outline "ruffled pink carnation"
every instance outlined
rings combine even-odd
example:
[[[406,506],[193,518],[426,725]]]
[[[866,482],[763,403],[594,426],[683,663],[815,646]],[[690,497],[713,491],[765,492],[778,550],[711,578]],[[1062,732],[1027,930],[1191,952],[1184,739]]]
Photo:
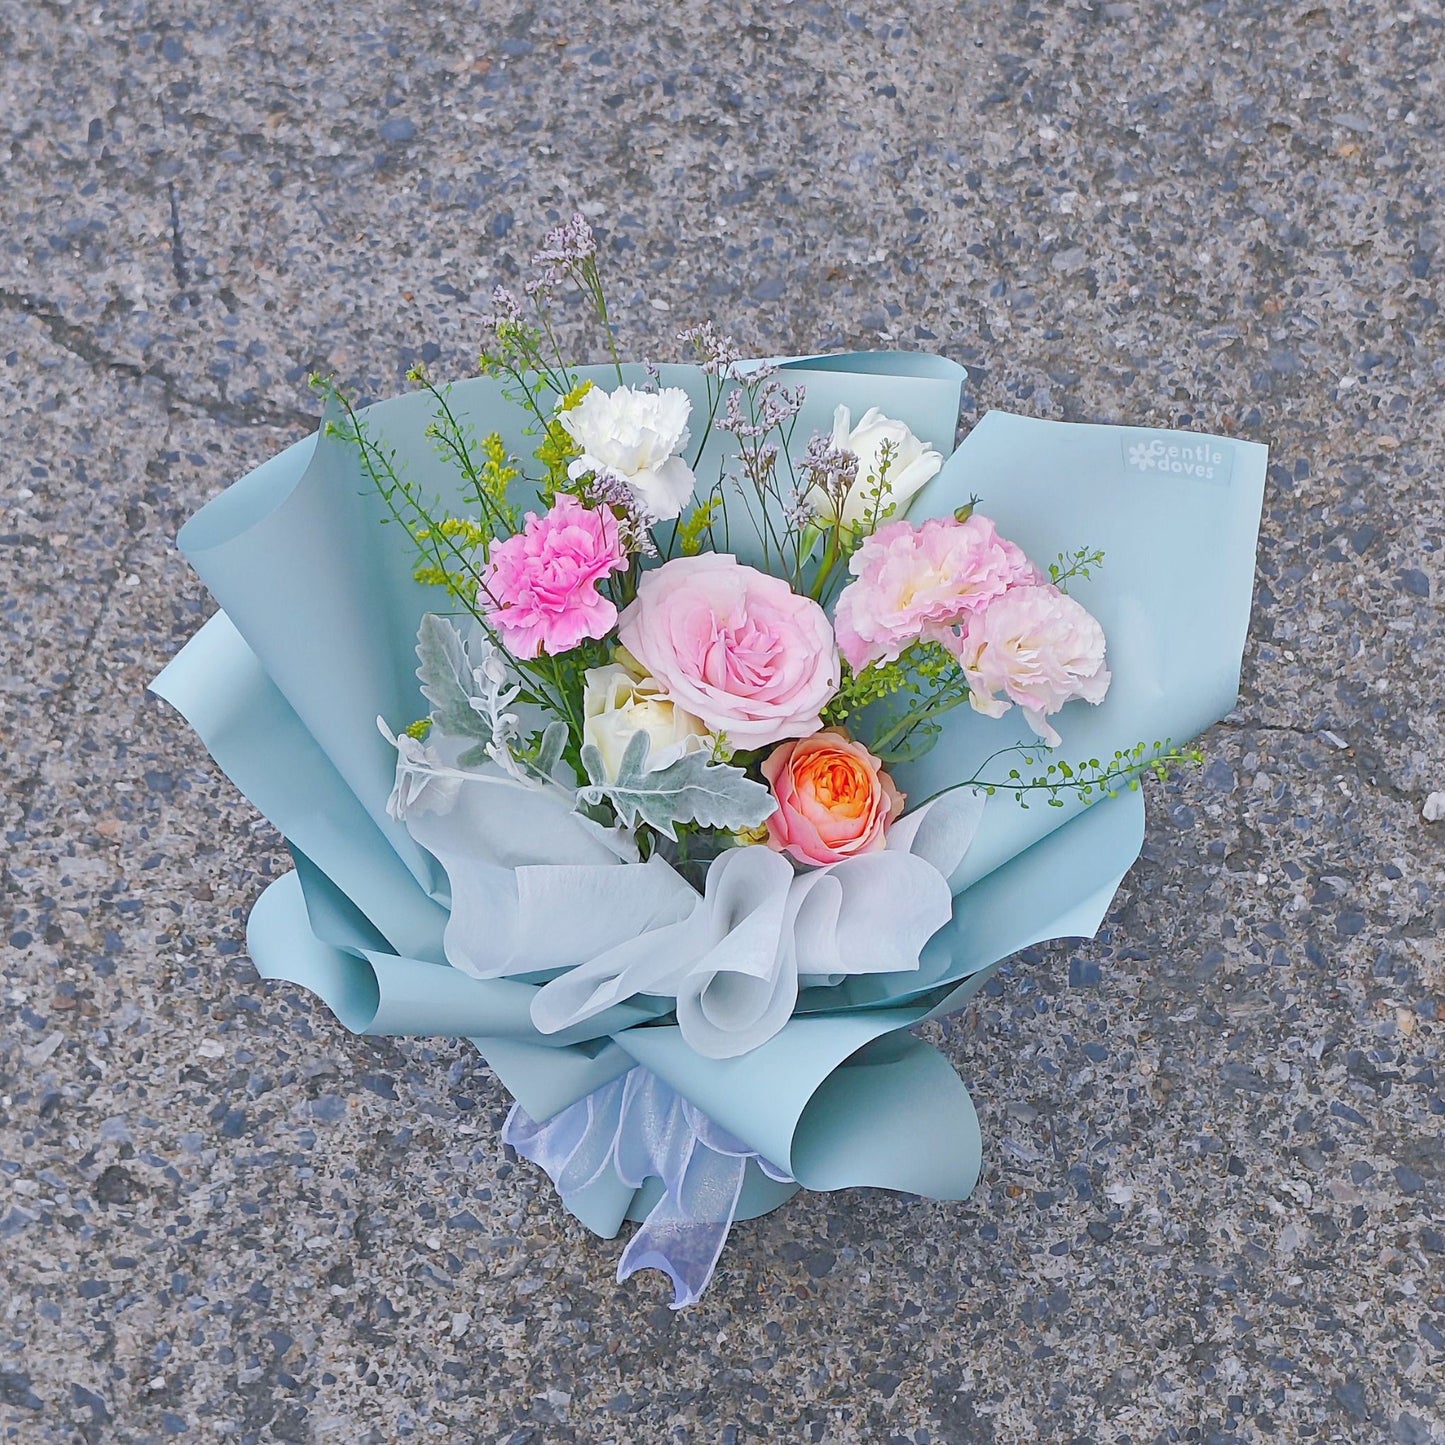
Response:
[[[545,516],[528,515],[523,531],[493,545],[479,592],[478,603],[500,634],[504,646],[520,660],[563,653],[585,640],[605,637],[618,619],[617,607],[597,589],[608,574],[628,566],[615,517],[608,508],[589,509],[569,495],[560,495]]]
[[[1080,603],[1050,584],[1015,587],[970,617],[953,647],[970,686],[970,704],[978,711],[992,717],[1003,716],[1011,702],[1020,706],[1032,730],[1049,746],[1057,746],[1061,738],[1046,719],[1076,697],[1094,704],[1102,702],[1112,679],[1105,665],[1105,636],[1099,623]]]
[[[894,660],[912,643],[919,639],[952,642],[955,627],[1013,586],[1034,584],[1041,577],[1018,546],[999,536],[992,521],[976,513],[961,523],[952,517],[928,520],[916,526],[904,520],[887,523],[863,541],[848,564],[855,579],[841,594],[834,614],[839,650],[856,673],[874,662]]]

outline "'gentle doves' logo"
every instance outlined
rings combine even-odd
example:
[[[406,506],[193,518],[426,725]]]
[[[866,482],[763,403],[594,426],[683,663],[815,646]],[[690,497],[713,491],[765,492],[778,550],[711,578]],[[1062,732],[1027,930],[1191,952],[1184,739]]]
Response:
[[[1209,481],[1228,481],[1232,465],[1232,449],[1227,442],[1212,438],[1184,441],[1175,433],[1167,439],[1156,436],[1140,442],[1124,442],[1126,461],[1130,469],[1146,473],[1160,473]]]

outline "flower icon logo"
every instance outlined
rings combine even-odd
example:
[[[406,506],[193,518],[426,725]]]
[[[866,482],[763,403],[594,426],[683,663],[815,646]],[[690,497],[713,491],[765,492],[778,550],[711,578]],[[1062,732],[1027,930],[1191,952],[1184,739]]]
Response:
[[[1148,443],[1139,443],[1131,445],[1128,450],[1128,461],[1131,466],[1144,471],[1155,469],[1165,449],[1159,441],[1155,440]]]

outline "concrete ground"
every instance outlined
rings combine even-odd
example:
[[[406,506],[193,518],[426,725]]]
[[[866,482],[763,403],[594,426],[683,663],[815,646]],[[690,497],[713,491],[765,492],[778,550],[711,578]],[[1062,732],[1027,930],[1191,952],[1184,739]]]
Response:
[[[1445,827],[1420,815],[1445,778],[1445,324],[1441,315],[1445,19],[1436,0],[1065,3],[650,3],[106,0],[0,0],[0,492],[3,895],[0,1079],[0,1438],[18,1441],[836,1442],[1445,1440]],[[939,350],[973,369],[965,408],[1199,428],[1268,441],[1274,449],[1243,695],[1196,776],[1152,793],[1148,844],[1096,943],[1018,959],[945,1040],[979,1105],[988,1145],[980,1190],[963,1206],[869,1192],[810,1196],[738,1229],[705,1303],[674,1316],[657,1275],[612,1284],[619,1244],[591,1239],[496,1139],[507,1101],[465,1045],[358,1041],[298,989],[259,983],[244,957],[243,918],[284,853],[175,717],[142,690],[211,608],[172,542],[199,503],[313,424],[306,371],[332,367],[369,395],[392,393],[417,355],[465,375],[488,289],[523,262],[547,219],[578,204],[596,218],[629,351],[667,356],[679,324],[711,315],[761,352],[886,344]]]

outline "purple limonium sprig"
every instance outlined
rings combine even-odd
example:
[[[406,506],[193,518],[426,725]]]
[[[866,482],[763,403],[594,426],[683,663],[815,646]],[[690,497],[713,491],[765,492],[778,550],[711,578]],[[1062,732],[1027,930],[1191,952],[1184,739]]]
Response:
[[[660,555],[651,533],[649,519],[641,507],[638,497],[623,477],[608,472],[601,472],[584,479],[579,489],[579,496],[589,507],[607,507],[617,519],[620,542],[627,552],[651,558]]]
[[[723,414],[717,421],[718,428],[736,435],[739,439],[752,440],[761,438],[776,430],[785,434],[804,403],[806,392],[802,385],[789,389],[776,380],[766,380],[761,387],[754,388],[755,374],[748,378],[749,386],[729,391],[724,406]],[[745,409],[744,402],[745,395],[749,400]]]
[[[540,273],[527,282],[526,290],[532,296],[553,290],[573,273],[595,258],[597,248],[595,235],[589,223],[580,213],[575,213],[569,221],[546,232],[541,248],[533,256],[530,263]]]
[[[491,299],[492,311],[481,318],[481,324],[486,328],[493,331],[501,330],[505,326],[517,326],[522,320],[520,305],[513,293],[504,286],[498,285],[493,289]]]
[[[764,434],[766,429],[756,425],[744,409],[743,398],[745,393],[740,389],[734,389],[727,394],[723,412],[716,422],[718,429],[731,433],[741,439],[757,438]]]
[[[784,511],[784,522],[789,531],[799,534],[814,518],[814,510],[809,497],[808,487],[804,484],[795,487]]]
[[[742,358],[742,352],[732,337],[718,332],[710,320],[678,333],[678,340],[698,352],[700,368],[709,376],[735,379],[734,368]]]
[[[800,384],[790,390],[779,382],[769,381],[763,387],[758,398],[758,421],[768,429],[776,429],[783,433],[801,410],[806,398],[806,387]]]
[[[803,499],[811,489],[816,488],[828,498],[836,512],[856,481],[858,464],[858,457],[850,450],[833,447],[831,435],[816,432],[810,440],[797,468],[803,476],[797,505],[803,506]]]

